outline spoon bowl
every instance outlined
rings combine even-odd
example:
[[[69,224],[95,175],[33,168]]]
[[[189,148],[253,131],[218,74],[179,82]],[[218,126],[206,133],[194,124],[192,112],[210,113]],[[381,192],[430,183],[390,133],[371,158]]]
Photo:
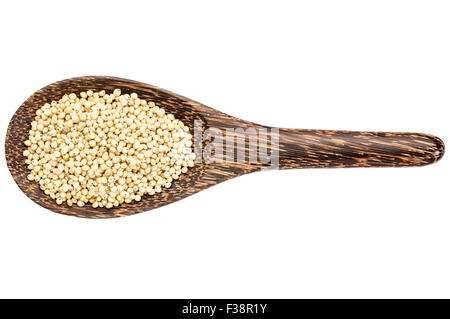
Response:
[[[444,155],[444,143],[438,138],[427,134],[413,133],[359,132],[348,131],[281,129],[264,126],[238,119],[182,96],[148,84],[120,78],[100,76],[89,76],[68,79],[50,84],[31,95],[17,110],[9,123],[5,145],[5,153],[8,167],[15,181],[22,191],[36,203],[54,212],[85,218],[108,218],[126,216],[154,209],[184,198],[223,181],[248,173],[267,168],[285,169],[296,168],[309,168],[397,166],[420,166],[436,162]],[[186,124],[194,138],[195,151],[198,159],[193,167],[175,181],[171,187],[151,196],[145,194],[139,202],[124,203],[114,208],[94,208],[89,205],[81,207],[63,204],[59,205],[42,191],[37,182],[27,180],[29,171],[22,155],[26,148],[25,142],[37,109],[46,103],[59,99],[66,93],[79,93],[87,90],[112,92],[116,88],[121,89],[122,93],[136,92],[140,98],[151,101]],[[232,156],[215,157],[215,152],[206,152],[208,140],[201,139],[196,141],[196,135],[220,131],[225,137],[228,130],[233,130],[236,143],[227,144],[231,150]],[[263,160],[261,154],[254,156],[250,155],[251,150],[259,150],[265,146],[274,161]],[[225,141],[215,139],[221,145],[225,145]],[[238,154],[243,154],[244,158],[238,159]],[[196,126],[199,131],[194,132]]]

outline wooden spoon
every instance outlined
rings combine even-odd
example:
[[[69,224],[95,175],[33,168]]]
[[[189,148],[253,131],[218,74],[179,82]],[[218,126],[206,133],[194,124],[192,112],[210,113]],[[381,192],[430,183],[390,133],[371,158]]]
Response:
[[[223,181],[264,168],[290,169],[295,168],[369,167],[420,166],[438,161],[444,155],[444,143],[438,138],[430,135],[415,133],[360,132],[348,131],[285,129],[274,129],[238,119],[187,98],[148,84],[114,77],[91,76],[68,79],[51,84],[37,91],[26,100],[15,113],[9,124],[6,138],[5,151],[8,167],[14,179],[22,191],[36,203],[54,212],[86,218],[107,218],[125,216],[150,210],[184,198]],[[142,98],[152,101],[188,125],[193,135],[194,123],[201,126],[201,135],[210,129],[225,133],[227,129],[241,128],[248,130],[235,133],[237,137],[245,139],[249,128],[258,131],[255,141],[250,137],[242,144],[231,145],[231,149],[236,154],[253,150],[268,143],[268,153],[275,159],[269,163],[260,156],[251,158],[248,152],[244,161],[238,162],[233,155],[222,161],[211,162],[212,157],[218,154],[205,152],[208,145],[207,141],[196,142],[196,155],[203,160],[173,183],[172,187],[152,196],[145,195],[140,202],[125,203],[111,209],[73,206],[57,205],[55,201],[43,193],[36,182],[26,179],[29,173],[22,154],[26,147],[23,142],[28,138],[28,134],[37,109],[47,102],[60,99],[66,93],[78,93],[89,90],[103,90],[110,91],[119,87],[123,93],[135,92]],[[261,132],[268,130],[269,143]]]

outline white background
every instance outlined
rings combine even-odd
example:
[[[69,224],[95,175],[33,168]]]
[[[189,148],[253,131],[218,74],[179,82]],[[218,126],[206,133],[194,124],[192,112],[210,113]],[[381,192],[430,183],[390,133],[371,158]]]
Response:
[[[157,210],[129,217],[109,220],[89,220],[55,214],[35,204],[20,191],[11,177],[2,154],[0,164],[1,201],[0,222],[0,297],[127,297],[148,298],[247,297],[251,298],[450,297],[450,232],[449,187],[450,159],[448,154],[439,163],[421,168],[394,168],[275,171],[251,174],[216,186],[183,200]],[[450,104],[450,7],[449,1],[226,1],[145,2],[128,1],[10,1],[0,3],[0,37],[1,142],[3,146],[9,119],[24,100],[35,91],[54,81],[81,75],[110,75],[138,80],[173,91],[240,118],[263,124],[283,127],[422,132],[437,135],[450,144],[449,108]]]

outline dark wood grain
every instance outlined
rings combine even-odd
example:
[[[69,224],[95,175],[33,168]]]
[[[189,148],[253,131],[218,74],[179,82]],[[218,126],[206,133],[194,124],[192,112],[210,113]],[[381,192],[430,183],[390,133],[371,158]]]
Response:
[[[421,166],[433,163],[439,160],[444,155],[444,144],[439,138],[426,134],[408,133],[365,132],[345,131],[280,129],[280,169],[299,168],[364,167],[389,167],[412,166]]]
[[[35,113],[44,103],[60,99],[64,93],[78,93],[89,90],[105,90],[110,91],[119,87],[123,93],[137,92],[140,97],[154,102],[168,112],[173,114],[190,128],[193,135],[194,121],[200,122],[204,130],[213,127],[224,131],[228,128],[269,128],[235,118],[187,98],[159,88],[135,81],[111,77],[88,76],[69,79],[50,84],[31,95],[18,109],[11,120],[7,132],[5,147],[6,160],[10,171],[15,181],[22,191],[36,203],[54,212],[80,217],[93,218],[107,218],[125,216],[151,210],[184,198],[223,181],[271,166],[259,160],[237,163],[233,161],[224,161],[216,163],[199,162],[173,183],[172,187],[152,196],[145,195],[140,202],[125,203],[112,209],[73,206],[59,205],[43,193],[36,182],[29,181],[26,177],[29,173],[22,154],[26,147],[23,142],[27,139]],[[279,145],[269,145],[270,152],[279,152],[279,169],[325,167],[415,166],[419,166],[433,163],[440,159],[444,152],[444,145],[440,139],[430,135],[411,133],[389,133],[338,131],[279,129]],[[243,147],[245,152],[251,148],[253,141],[247,140]],[[240,146],[236,145],[235,152],[239,151]]]

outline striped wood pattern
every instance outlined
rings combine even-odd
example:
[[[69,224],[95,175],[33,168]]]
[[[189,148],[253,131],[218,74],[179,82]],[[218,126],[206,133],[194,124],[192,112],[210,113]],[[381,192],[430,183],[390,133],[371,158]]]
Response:
[[[228,162],[214,163],[198,163],[173,183],[172,187],[152,196],[145,195],[140,202],[125,203],[113,209],[93,208],[89,205],[83,207],[62,205],[57,205],[55,201],[41,191],[37,183],[28,181],[26,177],[29,173],[22,154],[26,147],[23,142],[27,139],[36,110],[45,103],[59,99],[65,93],[78,93],[88,90],[104,90],[111,91],[115,88],[120,88],[123,93],[136,92],[142,98],[152,101],[181,120],[192,129],[194,121],[200,121],[204,130],[213,127],[224,131],[228,128],[269,128],[235,118],[190,99],[156,87],[135,81],[111,77],[88,76],[69,79],[53,83],[37,91],[22,104],[11,119],[6,136],[5,151],[8,167],[14,179],[22,191],[36,203],[54,212],[86,218],[107,218],[125,216],[151,210],[184,198],[223,181],[268,167],[269,164],[257,160],[245,163]],[[279,169],[308,168],[395,166],[419,166],[433,163],[440,159],[444,152],[444,143],[438,138],[430,135],[414,133],[393,133],[284,129],[279,129],[279,146],[271,145],[272,151],[279,151]],[[244,145],[244,151],[248,150],[254,142],[248,139]],[[241,151],[236,144],[234,152]]]

